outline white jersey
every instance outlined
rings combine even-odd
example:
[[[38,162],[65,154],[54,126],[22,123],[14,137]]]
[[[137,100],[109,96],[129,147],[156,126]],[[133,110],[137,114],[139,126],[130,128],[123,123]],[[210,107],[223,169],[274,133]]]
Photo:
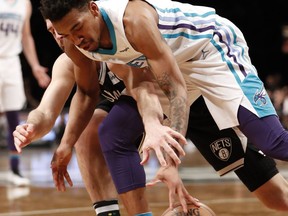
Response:
[[[188,91],[188,98],[191,105],[202,94],[208,107],[219,128],[221,129],[238,126],[237,112],[240,104],[248,109],[256,115],[260,117],[277,114],[266,92],[262,82],[257,75],[256,69],[251,63],[248,53],[248,48],[243,35],[239,29],[232,23],[228,20],[217,15],[213,8],[199,6],[166,0],[147,0],[155,9],[159,16],[158,28],[162,36],[170,47],[175,57],[186,82]],[[85,55],[94,60],[125,64],[136,67],[145,67],[147,64],[145,56],[134,49],[126,38],[122,19],[129,0],[101,0],[96,2],[107,25],[113,45],[113,49],[106,49],[100,48],[96,51],[90,52],[79,48]]]
[[[22,32],[24,21],[26,16],[27,0],[0,0],[0,57],[9,57],[17,55],[22,51],[22,43],[21,45],[22,37]]]

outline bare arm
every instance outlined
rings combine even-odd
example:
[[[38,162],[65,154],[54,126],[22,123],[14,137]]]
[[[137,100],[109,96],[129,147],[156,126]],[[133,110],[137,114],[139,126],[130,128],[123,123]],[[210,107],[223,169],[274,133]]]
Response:
[[[70,43],[69,48],[67,44],[65,46],[65,51],[74,63],[75,79],[77,85],[77,89],[72,99],[69,112],[69,117],[68,121],[61,143],[73,147],[83,131],[89,122],[92,116],[99,98],[99,86],[97,68],[97,63],[89,59],[81,53]],[[69,43],[68,41],[65,42]]]
[[[68,122],[66,126],[65,131],[62,138],[59,146],[56,150],[51,161],[51,165],[54,183],[56,188],[60,191],[65,191],[66,189],[64,180],[65,178],[71,187],[73,184],[68,172],[67,167],[70,161],[72,156],[73,148],[81,134],[89,122],[92,116],[96,106],[99,96],[99,84],[98,79],[97,66],[96,62],[89,59],[77,50],[74,45],[70,44],[65,44],[65,53],[73,60],[74,64],[74,70],[75,80],[77,85],[77,89],[74,95],[70,106]]]
[[[50,131],[54,125],[57,118],[61,112],[70,94],[75,83],[73,62],[65,54],[61,54],[58,58],[54,64],[52,72],[52,81],[45,92],[39,105],[35,110],[29,113],[28,117],[27,122],[35,125],[38,130],[38,134],[35,138],[41,137]]]
[[[181,162],[178,156],[172,147],[173,145],[179,154],[184,156],[185,152],[178,143],[184,145],[186,141],[185,137],[178,132],[173,130],[169,127],[163,126],[163,116],[164,118],[162,107],[159,101],[159,97],[164,96],[162,92],[161,96],[158,91],[154,88],[155,82],[153,75],[145,69],[136,68],[132,68],[125,65],[109,64],[109,69],[118,75],[124,82],[128,93],[136,100],[138,108],[142,118],[145,130],[146,135],[142,146],[143,158],[141,163],[143,164],[147,162],[149,158],[149,149],[154,150],[162,166],[166,166],[166,162],[163,154],[163,150],[171,157],[176,164],[179,164]],[[176,138],[178,142],[175,140]]]
[[[135,49],[146,56],[150,69],[154,75],[160,87],[167,96],[170,102],[170,112],[171,128],[185,135],[186,134],[189,110],[188,107],[186,85],[183,77],[171,50],[162,37],[157,27],[158,19],[157,14],[153,8],[143,1],[133,1],[128,3],[124,18],[125,32],[128,39]]]
[[[137,103],[138,109],[142,117],[143,122],[145,126],[152,122],[157,122],[162,125],[163,117],[163,111],[157,95],[155,91],[154,86],[152,79],[151,73],[148,72],[144,69],[132,68],[126,65],[111,64],[111,62],[108,66],[110,70],[123,80],[128,94],[134,98]]]
[[[58,57],[53,66],[52,73],[52,79],[50,84],[46,90],[44,94],[38,107],[30,112],[28,116],[25,124],[19,125],[16,128],[13,134],[16,147],[20,152],[23,147],[38,139],[46,134],[51,130],[55,123],[56,119],[62,110],[65,103],[74,85],[74,79],[73,64],[71,60],[63,53],[62,55]]]
[[[197,205],[193,197],[189,195],[178,173],[177,166],[172,162],[179,160],[179,159],[173,150],[167,143],[177,142],[173,138],[177,138],[179,143],[186,144],[186,140],[184,136],[168,127],[162,125],[163,121],[163,113],[161,105],[159,101],[159,94],[154,87],[153,78],[149,72],[144,69],[133,69],[124,65],[109,65],[110,70],[117,74],[124,82],[128,93],[133,96],[137,103],[138,109],[141,115],[145,129],[146,135],[142,145],[143,157],[141,164],[144,164],[149,158],[149,149],[154,149],[157,156],[161,164],[162,165],[166,163],[162,153],[163,148],[173,160],[168,163],[168,166],[161,166],[161,167],[154,180],[147,185],[153,185],[160,181],[166,183],[170,191],[169,196],[170,204],[171,208],[177,200],[177,197],[185,210],[187,210],[186,201],[191,202]],[[181,154],[184,154],[184,150],[180,148],[176,150]]]
[[[27,10],[26,11],[26,15],[23,28],[22,37],[23,52],[32,70],[34,76],[38,82],[39,86],[43,88],[46,88],[50,82],[50,78],[47,73],[48,69],[44,67],[41,66],[38,59],[36,50],[34,40],[31,33],[30,20],[32,11],[32,7],[30,1],[26,0],[26,5]]]

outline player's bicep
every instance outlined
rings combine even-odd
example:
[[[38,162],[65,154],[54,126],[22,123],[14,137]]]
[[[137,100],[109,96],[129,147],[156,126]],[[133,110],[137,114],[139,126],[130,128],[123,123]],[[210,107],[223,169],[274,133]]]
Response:
[[[73,62],[74,64],[74,75],[77,86],[77,92],[78,90],[87,95],[89,95],[95,97],[99,92],[99,86],[97,68],[97,62],[90,59],[83,54],[72,44],[69,41],[65,40],[65,52]]]
[[[132,8],[137,11],[138,16],[135,18],[132,13],[125,13],[125,20],[124,18],[125,30],[126,36],[129,41],[135,50],[142,53],[146,57],[150,70],[154,75],[162,89],[167,93],[173,82],[179,74],[175,74],[175,72],[179,72],[179,68],[177,71],[177,64],[172,52],[170,48],[162,36],[158,28],[158,16],[154,9],[144,3],[141,3],[146,8],[143,10],[139,10],[136,8]],[[140,4],[138,1],[137,4]]]

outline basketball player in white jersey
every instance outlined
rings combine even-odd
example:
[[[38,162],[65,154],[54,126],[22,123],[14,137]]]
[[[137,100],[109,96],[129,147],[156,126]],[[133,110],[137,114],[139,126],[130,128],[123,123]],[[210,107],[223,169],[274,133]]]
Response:
[[[226,19],[218,16],[212,8],[194,6],[166,0],[160,1],[113,1],[67,1],[48,1],[42,0],[42,10],[44,17],[51,19],[57,32],[73,42],[87,56],[92,59],[130,65],[136,67],[144,67],[148,65],[171,102],[170,110],[171,120],[171,127],[184,134],[186,131],[188,108],[201,94],[204,98],[209,109],[220,130],[237,127],[247,136],[249,140],[266,154],[281,160],[288,160],[287,149],[288,142],[287,133],[283,128],[267,95],[262,83],[249,59],[248,50],[245,40],[239,29]],[[154,149],[162,165],[166,164],[158,144],[162,144],[168,140],[161,142],[144,142],[143,148],[144,156],[143,163],[147,160],[150,148]],[[152,131],[148,131],[153,138],[157,141],[156,136]],[[65,139],[66,143],[72,144],[73,140]],[[175,159],[176,167],[180,161]],[[176,143],[169,143],[176,147]]]
[[[40,65],[38,60],[33,38],[30,29],[30,20],[32,9],[31,4],[29,0],[0,0],[0,79],[0,113],[4,113],[7,118],[8,128],[7,143],[10,154],[10,166],[11,172],[7,178],[8,181],[16,185],[29,185],[29,179],[23,177],[20,172],[19,167],[19,156],[14,146],[12,133],[17,125],[19,124],[18,111],[24,107],[26,100],[24,89],[19,55],[22,51],[22,49],[27,60],[32,69],[33,74],[38,82],[39,86],[43,88],[47,87],[50,81],[50,77],[46,74],[48,70]]]
[[[80,171],[88,193],[92,201],[97,215],[105,216],[114,215],[116,216],[120,214],[117,199],[117,194],[112,180],[106,167],[104,159],[98,142],[98,126],[106,116],[121,95],[125,88],[124,83],[107,68],[106,63],[100,63],[94,61],[95,65],[94,70],[98,72],[99,81],[101,90],[101,100],[97,105],[92,118],[88,125],[80,137],[75,148]],[[28,114],[27,123],[17,126],[14,134],[15,144],[17,148],[21,143],[21,147],[27,145],[43,136],[52,129],[56,119],[60,113],[75,83],[74,64],[64,53],[58,57],[54,64],[52,72],[52,79],[42,98],[39,106]],[[64,49],[61,38],[56,35],[50,22],[46,20],[48,30],[52,33],[59,46]],[[128,107],[131,111],[128,115],[133,116],[134,114],[139,115],[137,107],[134,102],[132,107]],[[153,98],[158,99],[150,95],[145,102],[149,104],[153,103]],[[124,77],[128,74],[125,70],[123,72]],[[58,188],[65,191],[65,188]],[[138,146],[141,141],[139,139]]]
[[[262,155],[248,149],[245,157],[246,165],[235,172],[243,182],[249,189],[252,192],[265,204],[271,208],[278,209],[285,209],[285,199],[283,199],[285,196],[285,181],[283,177],[276,171],[275,167],[275,163],[271,163],[272,161],[271,159],[263,157]],[[98,118],[96,113],[102,109],[108,112],[107,105],[110,103],[101,103],[102,105],[95,110],[93,120],[91,120],[89,124],[84,133],[88,135],[82,135],[76,146],[77,157],[79,162],[81,172],[88,192],[93,202],[95,201],[95,197],[109,197],[109,194],[113,194],[112,193],[113,188],[107,189],[109,184],[105,181],[99,184],[103,190],[110,192],[106,194],[105,193],[101,194],[102,190],[97,189],[94,184],[98,181],[102,182],[97,176],[97,160],[97,152],[93,151],[95,145],[92,144],[90,145],[86,143],[90,143],[88,137],[90,138],[96,131],[92,128],[97,128],[97,126],[101,120]],[[52,97],[56,98],[59,106],[65,102],[58,96],[60,92],[62,97],[69,89],[69,80],[72,80],[72,84],[73,82],[73,68],[67,66],[71,66],[72,62],[63,54],[55,63],[53,70],[54,77],[49,87],[46,91],[46,93],[49,97],[44,95],[41,104],[43,105],[38,108],[38,110],[40,113],[44,111],[50,110],[49,113],[56,113],[53,117],[58,115],[55,110],[56,103],[51,107],[51,103],[47,101],[55,101]],[[215,136],[213,134],[217,133],[217,128],[212,126],[216,124],[205,114],[200,117],[195,117],[195,115],[199,116],[201,112],[202,113],[208,111],[204,111],[206,108],[199,104],[203,103],[198,101],[196,111],[194,105],[193,111],[191,112],[193,120],[198,122],[200,127],[202,123],[198,120],[204,117],[207,125],[201,126],[206,128],[205,132],[200,136],[202,141],[207,134],[211,136]],[[35,118],[35,115],[37,116],[37,112],[34,111],[34,114],[31,113],[31,117],[33,118],[35,124],[35,119],[39,122],[36,124],[36,128],[38,127],[43,128],[44,123],[47,127],[46,121],[52,119],[48,116],[47,120],[39,117]],[[21,131],[21,127],[26,127],[23,125],[17,128],[17,133],[15,130],[15,137],[21,139],[18,133],[22,134],[25,138],[25,135]],[[233,148],[235,151],[236,144],[234,139],[233,134],[228,132],[225,136],[230,136],[230,138],[234,140],[233,142]],[[84,160],[87,158],[87,154],[92,155],[88,157],[91,158],[96,159],[91,167],[91,160]],[[276,192],[272,200],[269,199],[269,195],[271,190]],[[256,172],[253,170],[258,170],[257,178],[253,178],[254,175],[249,172]],[[201,152],[205,158],[209,157],[209,154]],[[100,81],[102,87],[107,87],[107,81],[106,84]],[[36,130],[36,134],[32,134],[37,137],[38,137],[37,133],[43,133],[38,130]],[[86,145],[80,144],[85,140],[81,137],[86,137],[85,141]],[[31,142],[32,137],[30,135],[26,138]],[[53,88],[55,83],[58,83],[57,88]],[[103,73],[101,76],[103,81],[105,76]],[[107,95],[116,95],[112,92]],[[94,206],[98,206],[99,202],[94,204]],[[89,166],[81,166],[82,163]],[[49,29],[53,34],[53,29]],[[91,140],[97,140],[95,137]],[[25,141],[21,143],[25,145]],[[103,202],[100,202],[102,206],[103,206]],[[196,132],[198,133],[202,131],[201,130]],[[108,81],[108,87],[110,85]],[[116,89],[120,89],[117,86]],[[41,115],[43,118],[45,115]],[[78,153],[79,150],[82,153]],[[101,162],[101,156],[99,161]],[[105,209],[108,209],[107,205]],[[47,132],[48,128],[45,129]],[[271,173],[268,175],[266,174]],[[71,91],[71,85],[70,88]],[[29,117],[28,120],[29,123]]]
[[[197,6],[167,0],[131,1],[123,0],[93,1],[83,0],[79,1],[67,0],[58,0],[50,1],[42,0],[41,12],[43,16],[50,19],[58,33],[75,44],[81,52],[91,59],[129,65],[135,67],[150,67],[161,87],[170,100],[171,127],[184,134],[187,128],[188,108],[199,96],[203,96],[210,111],[220,130],[227,128],[239,128],[255,146],[271,157],[282,160],[288,160],[288,132],[284,130],[277,116],[274,108],[256,71],[250,60],[248,53],[248,47],[240,30],[228,20],[216,14],[213,8]],[[144,143],[143,149],[144,155],[143,163],[147,158],[146,149],[155,148],[159,160],[162,165],[167,164],[158,148],[150,143]],[[179,164],[179,159],[174,161]]]

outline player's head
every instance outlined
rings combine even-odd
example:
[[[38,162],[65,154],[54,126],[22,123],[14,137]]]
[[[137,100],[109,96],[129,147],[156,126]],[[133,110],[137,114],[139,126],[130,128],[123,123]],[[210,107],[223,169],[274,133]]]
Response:
[[[41,12],[44,19],[48,19],[52,21],[52,22],[60,20],[72,10],[74,9],[79,11],[86,10],[88,9],[88,5],[91,0],[40,0],[40,6],[39,8]]]
[[[46,25],[47,29],[53,36],[57,43],[60,47],[63,51],[64,50],[63,39],[63,37],[57,33],[54,27],[53,26],[52,22],[48,19],[44,20],[46,21]]]
[[[44,18],[50,20],[58,34],[71,41],[75,45],[83,49],[91,51],[98,49],[101,32],[100,23],[102,20],[100,11],[97,5],[94,1],[86,0],[41,0],[40,10]]]

